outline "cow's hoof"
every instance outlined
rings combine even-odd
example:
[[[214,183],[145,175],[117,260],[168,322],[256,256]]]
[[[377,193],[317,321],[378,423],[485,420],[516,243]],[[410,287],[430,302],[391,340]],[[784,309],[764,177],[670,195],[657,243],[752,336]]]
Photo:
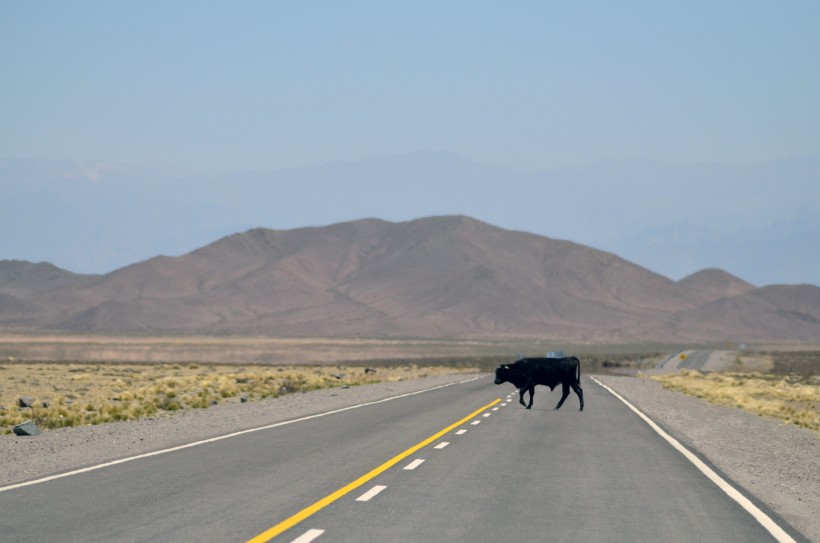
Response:
[[[529,409],[527,410],[531,409],[531,406],[526,406],[526,409]]]

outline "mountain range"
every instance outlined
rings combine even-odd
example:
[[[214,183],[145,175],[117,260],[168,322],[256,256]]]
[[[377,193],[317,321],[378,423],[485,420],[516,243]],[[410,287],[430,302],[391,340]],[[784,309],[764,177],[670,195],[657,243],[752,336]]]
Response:
[[[575,242],[608,251],[676,280],[704,268],[721,268],[755,285],[820,283],[820,251],[810,249],[820,237],[820,156],[793,157],[746,166],[718,164],[678,164],[648,160],[609,160],[560,169],[525,172],[487,164],[452,153],[423,151],[287,169],[226,172],[218,175],[184,171],[169,165],[125,165],[94,161],[0,159],[0,233],[0,258],[48,262],[75,272],[90,274],[106,273],[159,254],[182,255],[222,237],[256,227],[283,229],[328,225],[374,216],[393,222],[441,215],[465,215],[502,227]]]
[[[0,330],[53,330],[83,333],[259,334],[281,336],[474,338],[534,337],[582,341],[724,341],[747,342],[771,341],[820,342],[820,288],[813,285],[770,285],[759,288],[720,269],[704,269],[677,282],[611,253],[568,241],[502,228],[461,215],[432,217],[401,222],[367,218],[325,226],[278,230],[256,228],[228,236],[178,257],[159,256],[103,274],[76,274],[46,263],[0,260]]]

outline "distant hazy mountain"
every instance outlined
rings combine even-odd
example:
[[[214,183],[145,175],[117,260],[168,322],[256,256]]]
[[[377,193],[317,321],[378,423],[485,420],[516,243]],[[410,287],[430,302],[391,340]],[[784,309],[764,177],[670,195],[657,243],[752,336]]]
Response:
[[[678,284],[690,290],[696,297],[699,303],[705,303],[728,297],[733,297],[745,294],[755,289],[754,286],[722,270],[716,269],[705,269],[679,280]]]
[[[647,331],[651,335],[670,336],[684,336],[693,340],[710,341],[722,336],[729,338],[747,338],[786,341],[800,340],[815,343],[820,339],[820,288],[812,285],[773,285],[760,288],[739,296],[719,299],[690,310],[679,312],[674,320]]]
[[[370,218],[328,226],[286,230],[254,229],[234,234],[179,257],[157,257],[98,276],[73,275],[45,264],[0,261],[0,325],[8,329],[48,329],[84,332],[165,332],[265,334],[281,336],[458,337],[530,337],[606,341],[724,340],[743,341],[781,340],[814,341],[820,340],[820,288],[807,285],[757,288],[721,270],[705,270],[676,282],[609,253],[566,241],[500,228],[463,216],[442,216],[396,223]]]
[[[0,160],[0,230],[0,257],[38,262],[47,261],[79,273],[103,273],[162,254],[179,256],[222,236],[257,227],[281,229],[328,225],[370,216],[397,222],[438,215],[466,215],[503,227],[576,242],[613,252],[675,280],[705,268],[723,268],[757,285],[777,283],[820,283],[820,251],[811,250],[820,235],[820,157],[801,157],[744,168],[715,164],[675,165],[654,161],[606,161],[572,169],[526,173],[482,164],[447,153],[419,152],[350,162],[335,162],[315,167],[264,172],[236,172],[207,177],[165,166],[137,167],[64,161]]]

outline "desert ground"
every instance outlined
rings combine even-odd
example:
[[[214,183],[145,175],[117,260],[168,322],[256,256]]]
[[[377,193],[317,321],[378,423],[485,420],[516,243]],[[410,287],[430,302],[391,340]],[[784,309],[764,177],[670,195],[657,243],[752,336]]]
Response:
[[[465,372],[490,371],[499,363],[514,360],[520,355],[543,356],[557,343],[533,340],[420,340],[236,337],[155,337],[72,335],[0,335],[0,433],[11,433],[14,426],[31,419],[43,430],[154,417],[188,409],[204,409],[221,403],[257,401],[286,394],[342,386],[346,387]],[[667,388],[720,404],[770,416],[797,426],[820,431],[820,350],[799,350],[799,346],[766,346],[745,350],[715,349],[706,366],[707,373],[692,371],[650,376]],[[561,345],[563,351],[581,356],[585,371],[636,374],[653,368],[673,347],[649,344],[643,345]]]

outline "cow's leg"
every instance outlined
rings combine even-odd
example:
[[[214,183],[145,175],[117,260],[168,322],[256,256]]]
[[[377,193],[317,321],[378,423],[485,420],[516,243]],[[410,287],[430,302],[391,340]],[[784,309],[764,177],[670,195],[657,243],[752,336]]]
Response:
[[[584,406],[583,392],[579,382],[571,385],[575,393],[578,395],[580,403],[580,411],[583,411],[584,407]]]
[[[562,396],[560,400],[554,409],[556,410],[560,409],[560,408],[569,394],[569,388],[570,390],[569,384],[565,383],[562,383]]]
[[[521,405],[526,407],[526,404],[524,400],[524,395],[528,387],[524,386],[519,389],[519,393],[520,397],[519,396],[519,401]]]
[[[528,389],[530,395],[529,399],[529,403],[526,407],[526,409],[531,409],[533,402],[534,393],[535,385],[530,385]]]

